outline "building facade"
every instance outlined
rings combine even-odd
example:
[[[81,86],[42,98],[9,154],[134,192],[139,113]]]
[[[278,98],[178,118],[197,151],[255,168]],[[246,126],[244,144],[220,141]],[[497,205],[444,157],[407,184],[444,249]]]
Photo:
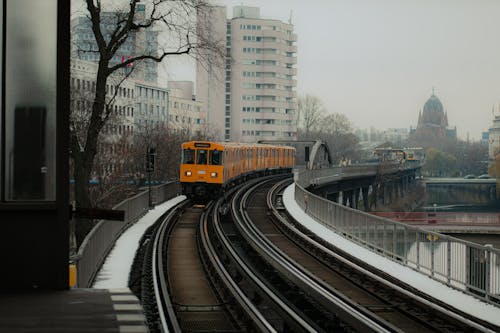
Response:
[[[79,16],[71,19],[71,57],[73,58],[95,62],[99,62],[99,53],[90,21],[88,17],[84,16]],[[158,31],[151,29],[147,29],[136,32],[132,32],[116,52],[110,64],[117,64],[135,56],[145,54],[157,55],[158,51]],[[138,64],[133,64],[128,67],[123,69],[122,73],[125,74],[131,70],[131,76],[141,81],[157,83],[158,79],[158,63],[150,60],[145,60]],[[118,20],[122,19],[124,14],[120,12],[101,12],[101,30],[106,41],[109,41],[113,32],[117,25]],[[137,4],[136,11],[136,18],[139,22],[145,20],[146,4]],[[133,66],[137,66],[132,71]]]
[[[166,87],[163,87],[146,82],[138,81],[132,79],[135,85],[135,96],[136,114],[134,118],[134,123],[138,131],[141,132],[147,133],[157,129],[166,129],[168,125],[168,107],[169,93]]]
[[[169,90],[170,94],[169,105],[168,129],[175,134],[179,134],[188,137],[203,137],[211,134],[206,124],[207,113],[203,104],[199,101],[195,100],[194,89],[194,83],[191,81],[169,81]]]
[[[225,72],[222,76],[226,77],[224,98],[220,99],[220,86],[212,96],[218,101],[207,103],[206,94],[199,96],[201,101],[207,104],[209,126],[217,127],[219,132],[224,134],[220,138],[226,141],[255,142],[259,140],[295,140],[297,131],[296,118],[297,106],[296,77],[297,71],[296,67],[297,37],[293,32],[293,25],[281,21],[261,18],[259,8],[255,7],[235,6],[232,19],[225,21],[226,33],[226,59]],[[197,79],[197,91],[211,91],[210,72],[200,70]],[[214,28],[220,35],[222,23],[214,24]],[[219,107],[223,102],[224,108]]]

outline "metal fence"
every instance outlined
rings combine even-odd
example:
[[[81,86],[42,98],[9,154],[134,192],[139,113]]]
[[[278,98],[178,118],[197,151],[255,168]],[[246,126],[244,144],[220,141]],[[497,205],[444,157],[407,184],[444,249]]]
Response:
[[[77,285],[81,288],[87,288],[91,286],[98,271],[114,244],[116,240],[129,226],[135,222],[149,210],[149,195],[148,191],[144,191],[112,207],[113,209],[125,211],[125,221],[100,220],[85,238],[80,247],[76,256],[77,276]],[[153,202],[156,204],[163,202],[179,194],[179,185],[177,181],[152,187],[152,192]]]
[[[302,172],[296,174],[295,193],[295,199],[298,205],[310,216],[320,223],[355,242],[385,257],[423,273],[434,279],[452,287],[481,298],[491,303],[500,304],[500,251],[491,247],[480,245],[376,216],[338,204],[304,190],[304,180],[312,178]]]

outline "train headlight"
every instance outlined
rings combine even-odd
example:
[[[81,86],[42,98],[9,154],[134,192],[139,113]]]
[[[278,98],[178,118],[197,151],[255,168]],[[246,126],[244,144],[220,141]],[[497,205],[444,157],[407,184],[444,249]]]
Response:
[[[218,174],[216,173],[218,172],[211,172],[211,174],[210,174],[212,178],[216,178]]]
[[[185,175],[189,177],[190,175],[191,177],[192,173],[191,171],[187,171],[186,170]]]

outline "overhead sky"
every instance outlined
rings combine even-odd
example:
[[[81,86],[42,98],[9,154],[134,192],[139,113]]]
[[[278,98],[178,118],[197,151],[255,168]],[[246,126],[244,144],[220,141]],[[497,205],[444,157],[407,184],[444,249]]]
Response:
[[[262,17],[288,21],[291,16],[298,39],[297,46],[298,94],[314,94],[321,99],[327,111],[343,113],[349,117],[357,128],[399,128],[416,126],[419,112],[434,89],[447,112],[450,125],[457,127],[459,137],[479,139],[481,132],[487,130],[492,121],[492,106],[499,115],[500,95],[500,1],[496,0],[275,0],[224,0],[219,4],[227,4],[229,18],[234,5],[259,6]]]
[[[320,98],[328,112],[344,113],[357,128],[408,128],[416,125],[419,112],[434,89],[447,112],[450,125],[456,126],[459,137],[479,139],[482,131],[486,131],[492,122],[492,107],[500,115],[500,0],[265,0],[213,0],[219,4],[228,5],[228,17],[232,17],[232,7],[236,5],[259,6],[262,17],[287,21],[291,18],[298,40],[297,45],[298,95],[311,94]],[[169,79],[182,80],[194,80],[193,70],[187,70],[174,61],[161,66],[169,70]]]

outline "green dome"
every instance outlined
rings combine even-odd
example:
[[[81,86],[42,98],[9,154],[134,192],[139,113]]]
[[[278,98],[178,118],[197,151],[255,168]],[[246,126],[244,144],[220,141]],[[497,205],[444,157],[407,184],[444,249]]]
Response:
[[[440,100],[433,94],[426,102],[424,105],[423,112],[425,114],[431,112],[443,113],[444,111],[443,106]]]

